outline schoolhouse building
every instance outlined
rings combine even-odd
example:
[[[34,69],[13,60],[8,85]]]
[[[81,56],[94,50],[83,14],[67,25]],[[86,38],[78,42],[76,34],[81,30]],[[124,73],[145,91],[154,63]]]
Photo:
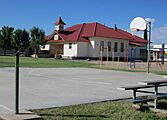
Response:
[[[53,33],[49,34],[51,35],[46,36],[45,40],[47,41],[47,45],[49,49],[49,54],[53,56],[57,55],[61,55],[63,58],[76,59],[74,58],[80,59],[89,58],[94,59],[98,59],[101,52],[103,57],[107,57],[111,58],[114,57],[118,57],[118,56],[123,58],[129,56],[129,49],[133,47],[137,48],[137,50],[136,57],[140,59],[140,58],[144,58],[146,53],[145,52],[147,44],[147,40],[145,40],[139,37],[133,35],[123,30],[119,29],[115,26],[115,28],[110,28],[97,22],[87,23],[77,24],[67,28],[63,27],[67,24],[62,20],[60,16],[54,24],[55,26]]]

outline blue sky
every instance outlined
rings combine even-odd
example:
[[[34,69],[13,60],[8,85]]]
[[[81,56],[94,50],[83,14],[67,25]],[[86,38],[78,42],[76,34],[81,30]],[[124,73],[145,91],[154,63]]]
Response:
[[[116,24],[120,28],[125,30],[129,30],[129,24],[135,17],[140,16],[144,18],[153,18],[154,20],[152,31],[152,41],[156,43],[167,43],[167,17],[166,13],[167,9],[167,0],[1,0],[0,15],[0,27],[5,25],[12,26],[16,28],[24,28],[28,30],[34,26],[38,26],[45,30],[46,34],[52,33],[53,29],[53,24],[60,15],[64,21],[67,25],[65,27],[71,26],[75,24],[87,22],[98,22],[107,26],[112,27]]]

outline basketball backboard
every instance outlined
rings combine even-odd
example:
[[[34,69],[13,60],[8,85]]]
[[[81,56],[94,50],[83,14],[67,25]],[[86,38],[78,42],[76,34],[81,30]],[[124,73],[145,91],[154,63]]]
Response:
[[[139,17],[135,17],[137,18],[134,18],[130,24],[130,30],[133,31],[139,31],[147,29],[146,28],[146,22],[143,18]]]

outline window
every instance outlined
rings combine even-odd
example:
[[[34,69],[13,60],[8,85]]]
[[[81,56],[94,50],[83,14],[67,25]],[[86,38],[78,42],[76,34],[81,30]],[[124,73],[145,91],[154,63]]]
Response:
[[[59,40],[59,36],[58,35],[54,35],[54,40]]]
[[[111,51],[111,42],[109,40],[108,45],[108,51]]]
[[[104,41],[100,41],[100,50],[102,48],[103,51],[104,49]]]
[[[120,50],[120,52],[124,52],[124,43],[121,43]]]
[[[117,47],[118,43],[116,41],[114,44],[114,52],[117,52]]]
[[[64,29],[62,25],[60,25],[59,30],[63,30]]]
[[[72,49],[72,43],[69,43],[69,49]]]

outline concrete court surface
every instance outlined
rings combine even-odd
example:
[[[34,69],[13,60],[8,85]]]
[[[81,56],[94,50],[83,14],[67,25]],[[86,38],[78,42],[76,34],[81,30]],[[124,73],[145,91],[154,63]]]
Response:
[[[149,80],[159,80],[166,79],[163,76],[151,74],[144,73],[128,72],[113,71],[109,70],[105,70],[86,68],[20,68],[20,108],[24,110],[27,109],[31,109],[46,108],[53,107],[70,105],[101,101],[118,99],[126,97],[131,97],[131,92],[126,92],[117,90],[118,87],[132,85],[136,85],[138,81]],[[14,107],[15,79],[15,68],[0,68],[0,113],[8,113],[14,112]],[[163,88],[162,91],[167,90],[167,88]]]

